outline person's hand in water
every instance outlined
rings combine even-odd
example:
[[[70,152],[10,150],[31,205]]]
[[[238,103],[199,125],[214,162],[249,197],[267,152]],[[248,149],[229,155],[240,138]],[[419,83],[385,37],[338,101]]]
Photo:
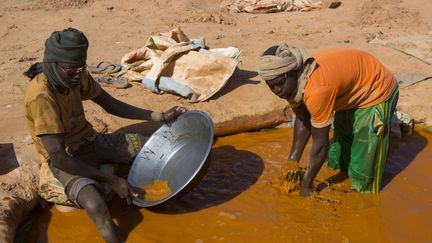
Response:
[[[188,109],[184,107],[179,106],[175,106],[166,111],[161,113],[162,117],[162,121],[165,123],[169,123],[176,119],[179,116],[188,111]]]
[[[304,174],[303,169],[299,166],[299,162],[293,160],[289,160],[287,164],[286,170],[286,172],[287,170],[285,179],[290,182],[297,182],[302,180]]]
[[[130,205],[132,201],[132,198],[139,196],[134,192],[131,187],[126,180],[120,177],[115,177],[111,183],[110,184],[110,185],[115,192],[117,193],[120,198],[125,199],[128,205]]]
[[[285,179],[288,184],[290,188],[295,188],[300,189],[300,194],[302,197],[306,197],[310,194],[310,190],[308,190],[304,187],[302,182],[305,172],[305,170],[299,166],[299,162],[293,160],[289,160],[286,167],[286,172]]]
[[[300,188],[300,196],[303,197],[309,197],[312,192],[312,188],[311,187],[303,186],[303,184]]]
[[[302,180],[304,174],[303,170],[299,167],[296,168],[288,171],[286,176],[286,180],[292,182],[298,182]]]

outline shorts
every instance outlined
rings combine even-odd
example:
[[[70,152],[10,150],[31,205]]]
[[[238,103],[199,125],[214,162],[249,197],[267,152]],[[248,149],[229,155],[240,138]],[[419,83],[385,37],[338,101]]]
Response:
[[[385,101],[377,105],[366,108],[361,108],[335,112],[334,129],[334,140],[329,150],[328,159],[328,164],[330,168],[347,171],[351,181],[351,188],[363,193],[376,193],[380,191],[383,172],[386,162],[389,143],[390,127],[391,118],[396,106],[398,99],[398,87],[396,87],[389,98]]]
[[[70,155],[86,163],[107,173],[114,174],[116,168],[120,165],[130,165],[148,138],[138,134],[132,134],[117,133],[113,134],[99,134],[93,141],[84,143],[75,151]],[[105,183],[100,182],[93,179],[70,174],[52,166],[48,166],[54,178],[41,185],[39,189],[39,194],[48,201],[67,206],[80,206],[77,202],[78,195],[82,188],[88,185],[94,185],[104,196],[108,197],[111,191],[110,187]]]

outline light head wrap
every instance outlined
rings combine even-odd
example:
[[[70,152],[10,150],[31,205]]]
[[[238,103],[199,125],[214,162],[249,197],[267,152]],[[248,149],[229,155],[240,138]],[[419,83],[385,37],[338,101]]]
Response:
[[[262,55],[257,65],[257,71],[260,76],[266,81],[274,79],[289,72],[294,70],[298,72],[297,90],[293,96],[291,97],[291,101],[295,103],[302,103],[303,95],[303,90],[306,83],[316,66],[315,60],[307,51],[300,47],[292,46],[285,44],[280,44],[276,50],[275,55]]]

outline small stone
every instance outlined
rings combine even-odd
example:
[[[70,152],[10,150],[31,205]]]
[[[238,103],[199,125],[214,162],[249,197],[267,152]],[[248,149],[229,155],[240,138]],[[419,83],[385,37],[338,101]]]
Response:
[[[342,3],[342,2],[338,0],[336,0],[332,1],[329,5],[328,8],[335,8],[339,7]]]
[[[37,59],[34,57],[22,57],[20,58],[19,58],[18,62],[23,62],[34,61]]]
[[[67,21],[69,22],[73,22],[72,18],[68,18]]]
[[[105,8],[108,10],[113,10],[114,8],[114,6],[109,6]]]
[[[276,33],[272,30],[270,30],[265,33],[267,34],[272,34]]]

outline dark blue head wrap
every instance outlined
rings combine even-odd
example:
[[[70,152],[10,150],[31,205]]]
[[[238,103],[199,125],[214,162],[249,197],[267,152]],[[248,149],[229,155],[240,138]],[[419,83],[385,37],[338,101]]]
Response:
[[[57,62],[81,65],[82,66],[86,64],[87,54],[89,43],[85,35],[79,30],[73,28],[69,28],[62,31],[54,31],[51,35],[45,42],[45,46],[43,63],[37,63],[32,65],[27,72],[24,73],[27,77],[34,78],[38,73],[43,72],[47,78],[48,81],[54,89],[62,93],[66,93],[70,86],[61,77],[58,72]]]

